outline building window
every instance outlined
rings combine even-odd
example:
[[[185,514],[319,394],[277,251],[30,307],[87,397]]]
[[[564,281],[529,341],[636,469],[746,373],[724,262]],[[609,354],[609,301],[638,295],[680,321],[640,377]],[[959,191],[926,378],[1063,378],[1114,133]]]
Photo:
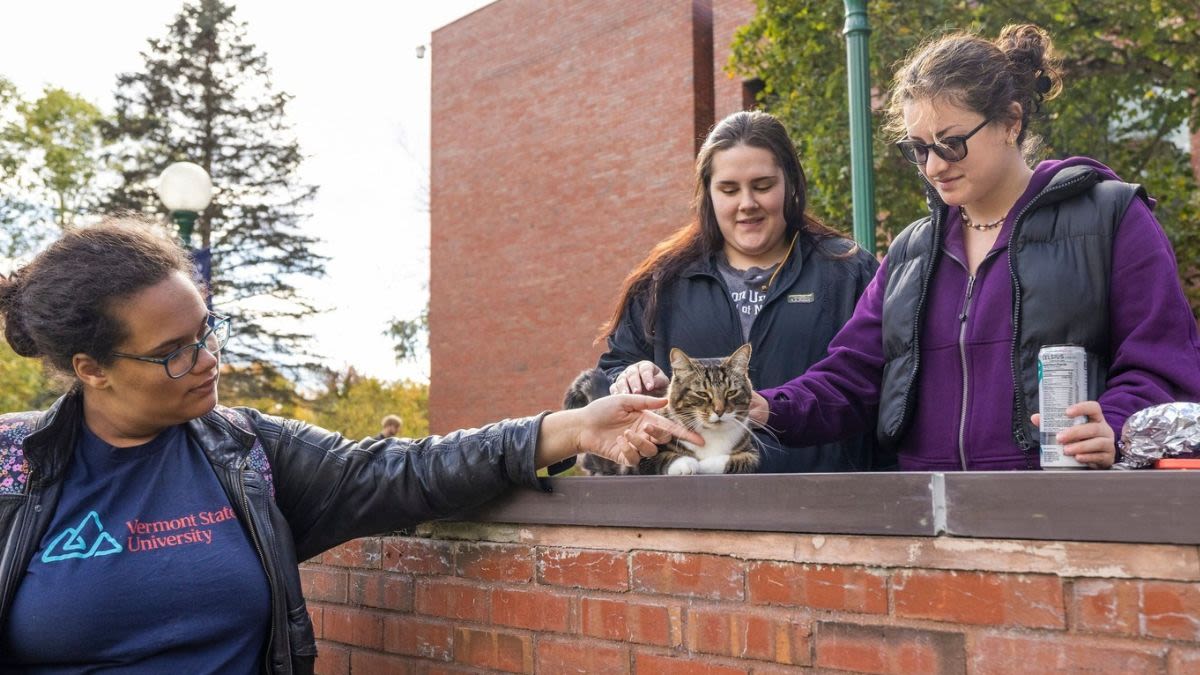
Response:
[[[752,110],[760,108],[759,95],[765,90],[765,84],[763,80],[758,78],[743,81],[742,86],[742,110]]]

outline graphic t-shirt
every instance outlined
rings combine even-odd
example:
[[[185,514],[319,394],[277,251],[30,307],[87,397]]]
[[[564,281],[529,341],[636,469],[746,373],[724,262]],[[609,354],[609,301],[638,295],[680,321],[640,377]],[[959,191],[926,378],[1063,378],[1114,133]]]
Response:
[[[201,449],[189,441],[183,427],[172,427],[144,446],[116,449],[83,428],[53,519],[18,588],[10,616],[0,637],[0,671],[51,673],[112,670],[127,673],[252,673],[259,670],[269,630],[270,600],[266,576],[257,553]]]
[[[746,270],[740,270],[731,266],[722,254],[717,256],[718,268],[724,279],[732,301],[737,310],[743,330],[743,339],[748,342],[751,328],[755,319],[761,311],[767,296],[767,285],[772,275],[778,267],[779,263],[766,268],[752,267]]]

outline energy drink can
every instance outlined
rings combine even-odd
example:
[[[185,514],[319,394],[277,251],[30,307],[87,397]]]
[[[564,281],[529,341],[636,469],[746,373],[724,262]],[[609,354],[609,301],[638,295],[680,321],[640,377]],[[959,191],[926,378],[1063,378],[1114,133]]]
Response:
[[[1056,441],[1056,434],[1063,429],[1087,422],[1086,416],[1070,418],[1064,413],[1069,406],[1087,400],[1086,350],[1078,345],[1054,345],[1040,348],[1038,356],[1039,404],[1040,420],[1040,452],[1041,468],[1050,470],[1073,469],[1084,469],[1088,466],[1063,453],[1063,447]]]

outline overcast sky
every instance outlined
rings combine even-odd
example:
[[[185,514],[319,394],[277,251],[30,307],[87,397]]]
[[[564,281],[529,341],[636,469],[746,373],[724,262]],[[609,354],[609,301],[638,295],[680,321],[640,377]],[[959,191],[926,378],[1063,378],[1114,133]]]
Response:
[[[311,297],[330,311],[306,324],[316,336],[316,348],[335,369],[353,364],[360,372],[386,379],[427,378],[429,364],[395,364],[390,341],[381,334],[389,317],[414,318],[425,304],[428,273],[429,224],[424,189],[428,181],[431,53],[417,60],[416,45],[429,43],[432,31],[485,5],[491,0],[407,0],[389,3],[349,0],[333,3],[240,0],[235,15],[248,25],[248,39],[267,54],[277,88],[293,95],[288,114],[306,158],[299,180],[321,187],[306,228],[324,241],[322,251],[331,257],[326,278],[305,286]],[[75,0],[40,0],[6,3],[0,11],[0,74],[13,81],[27,98],[34,98],[45,85],[58,86],[83,96],[110,112],[116,74],[140,69],[147,38],[161,38],[183,3],[160,0],[122,0],[116,3]]]

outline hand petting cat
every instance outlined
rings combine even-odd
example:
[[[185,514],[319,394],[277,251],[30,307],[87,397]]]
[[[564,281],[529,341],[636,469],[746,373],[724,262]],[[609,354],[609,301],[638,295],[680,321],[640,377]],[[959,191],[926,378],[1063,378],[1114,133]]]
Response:
[[[769,405],[766,399],[756,391],[752,392],[748,413],[751,420],[762,426],[766,425],[769,415]]]
[[[634,466],[644,457],[650,457],[658,452],[658,445],[666,443],[673,437],[700,445],[704,443],[702,436],[652,411],[667,405],[667,399],[636,395],[616,395],[603,397],[581,408],[556,412],[546,416],[543,420],[537,446],[535,461],[538,467],[547,466],[579,452],[592,453],[626,466]]]
[[[617,377],[610,387],[610,394],[644,394],[652,396],[661,396],[665,394],[670,382],[664,371],[651,361],[643,360],[626,367]]]

